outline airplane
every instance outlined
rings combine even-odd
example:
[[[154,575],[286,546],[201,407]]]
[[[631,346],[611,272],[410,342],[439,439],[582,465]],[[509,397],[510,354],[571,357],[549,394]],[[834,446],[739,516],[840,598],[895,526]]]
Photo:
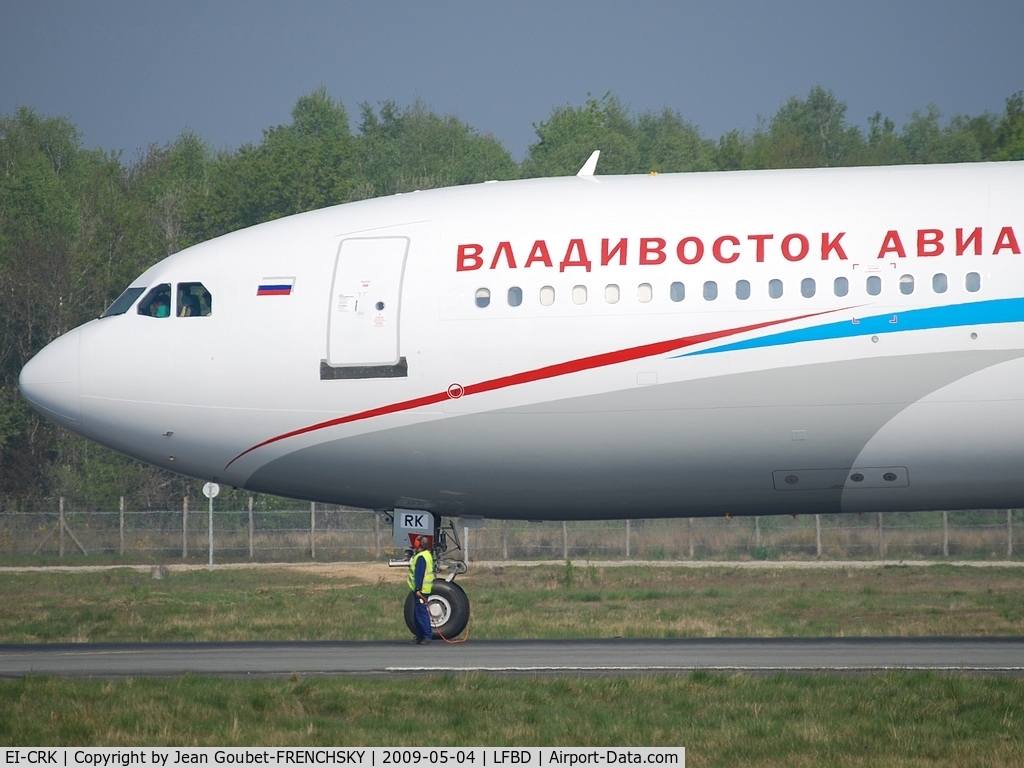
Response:
[[[595,175],[596,152],[575,177],[488,182],[355,202],[263,223],[180,251],[143,272],[100,317],[50,342],[20,372],[20,391],[39,412],[74,432],[154,466],[251,491],[383,511],[393,516],[396,544],[425,531],[450,575],[437,581],[431,611],[439,633],[451,638],[468,622],[469,600],[453,579],[465,565],[444,555],[452,546],[441,518],[568,520],[1024,507],[1024,268],[1024,162],[609,176]]]

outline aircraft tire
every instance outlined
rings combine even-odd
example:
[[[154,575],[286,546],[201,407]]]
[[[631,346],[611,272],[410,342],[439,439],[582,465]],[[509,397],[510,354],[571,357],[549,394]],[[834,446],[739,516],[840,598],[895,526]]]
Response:
[[[442,635],[449,640],[454,639],[463,632],[468,624],[470,613],[470,602],[464,590],[457,583],[438,580],[433,583],[432,593],[428,597],[428,608],[434,628],[433,639],[441,639]],[[404,606],[404,620],[409,629],[415,636],[415,593],[409,591]]]

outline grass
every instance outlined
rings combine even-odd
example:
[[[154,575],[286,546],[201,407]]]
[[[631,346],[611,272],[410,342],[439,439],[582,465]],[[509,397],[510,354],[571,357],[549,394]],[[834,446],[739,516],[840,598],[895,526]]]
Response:
[[[686,746],[688,766],[1007,766],[1024,764],[1024,681],[900,673],[862,678],[814,676],[745,677],[697,673],[687,677],[577,678],[498,678],[480,675],[428,677],[412,680],[308,679],[242,681],[187,676],[170,680],[131,679],[114,682],[36,678],[0,683],[0,742],[9,745],[202,746],[206,745],[553,746]]]
[[[698,673],[689,676],[518,678],[479,675],[378,679],[239,680],[191,676],[169,679],[77,680],[31,677],[0,683],[0,743],[8,745],[153,745],[686,746],[688,766],[1008,766],[1024,764],[1024,680],[900,673],[860,677],[789,675],[765,678]],[[576,565],[477,570],[460,580],[473,599],[473,638],[735,636],[1020,635],[1024,624],[1024,576],[1019,569],[885,568],[866,570],[747,570],[638,567],[606,568]],[[362,566],[173,572],[158,580],[128,569],[103,572],[0,574],[0,643],[281,639],[391,639],[408,637],[399,611],[406,592],[402,571]]]
[[[608,568],[578,566],[478,569],[459,580],[472,599],[471,635],[475,638],[917,636],[1011,636],[1024,634],[1024,573],[1019,569],[967,569],[941,566],[838,570],[769,570],[664,568],[636,566]],[[400,611],[406,592],[403,572],[377,565],[172,572],[160,580],[128,569],[85,573],[0,573],[0,643],[254,640],[382,640],[408,637]]]

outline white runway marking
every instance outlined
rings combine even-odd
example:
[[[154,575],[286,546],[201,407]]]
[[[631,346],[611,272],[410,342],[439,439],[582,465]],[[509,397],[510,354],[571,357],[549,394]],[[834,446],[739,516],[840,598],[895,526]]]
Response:
[[[274,677],[295,673],[318,676],[365,675],[389,676],[416,673],[464,674],[469,673],[562,675],[581,674],[631,675],[659,673],[686,673],[698,670],[732,673],[878,673],[896,670],[1024,676],[1024,638],[787,638],[635,640],[473,641],[454,646],[435,644],[424,647],[405,642],[250,642],[0,646],[0,677],[15,678],[30,674],[78,677],[173,676],[191,674]]]

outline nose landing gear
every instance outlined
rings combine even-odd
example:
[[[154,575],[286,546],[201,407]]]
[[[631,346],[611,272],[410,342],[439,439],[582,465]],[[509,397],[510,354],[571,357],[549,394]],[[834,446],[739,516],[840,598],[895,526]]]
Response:
[[[454,523],[450,519],[443,526],[439,519],[430,513],[418,512],[411,517],[403,510],[396,510],[391,514],[393,529],[393,540],[396,545],[407,547],[409,534],[414,531],[401,523],[417,519],[423,527],[417,533],[432,535],[435,570],[435,577],[431,594],[427,596],[427,607],[433,629],[433,638],[451,640],[459,636],[467,627],[470,615],[470,601],[463,588],[454,582],[455,576],[467,572],[468,566],[464,560],[445,557],[448,552],[462,549]],[[404,606],[404,620],[409,629],[415,636],[415,594],[411,591],[406,598]],[[407,549],[405,560],[389,560],[389,566],[409,568],[413,552]],[[443,571],[448,573],[442,578]]]

